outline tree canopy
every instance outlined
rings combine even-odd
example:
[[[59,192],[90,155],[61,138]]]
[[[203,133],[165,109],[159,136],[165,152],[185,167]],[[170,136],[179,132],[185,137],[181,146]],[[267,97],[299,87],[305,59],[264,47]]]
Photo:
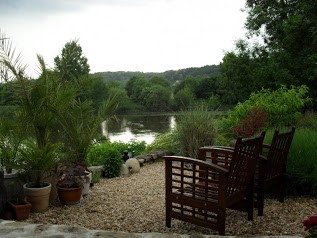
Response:
[[[90,67],[88,63],[88,60],[83,54],[81,46],[78,44],[78,40],[72,40],[68,42],[67,42],[62,50],[61,55],[54,58],[55,68],[61,75],[63,79],[63,80],[72,81],[76,79],[78,79],[82,76],[88,74],[90,70]]]

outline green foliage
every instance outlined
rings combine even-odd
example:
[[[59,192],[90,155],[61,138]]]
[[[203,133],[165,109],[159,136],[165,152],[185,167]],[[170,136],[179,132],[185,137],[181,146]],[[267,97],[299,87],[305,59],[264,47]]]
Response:
[[[155,137],[154,141],[149,145],[146,148],[144,152],[146,153],[151,151],[158,150],[166,150],[172,153],[173,154],[179,154],[181,153],[179,149],[180,149],[180,144],[177,140],[176,134],[174,130],[173,131],[161,134]]]
[[[105,72],[101,72],[95,73],[92,75],[97,76],[101,76],[104,80],[109,81],[127,81],[133,77],[143,77],[147,79],[151,79],[153,77],[161,77],[166,79],[170,82],[182,81],[183,80],[189,76],[194,76],[192,77],[201,76],[215,76],[219,74],[219,65],[205,65],[207,66],[199,67],[193,67],[184,69],[176,70],[169,70],[161,73],[157,73],[149,72],[151,73],[137,72],[129,71]]]
[[[109,148],[109,149],[107,152],[107,157],[104,158],[103,165],[103,169],[105,176],[105,177],[109,178],[118,177],[120,174],[123,162],[123,161],[121,158],[122,154],[117,151],[117,150],[113,148]]]
[[[266,114],[266,120],[267,126],[274,127],[278,128],[279,127],[291,125],[296,123],[296,121],[301,114],[300,111],[311,99],[307,98],[308,89],[305,85],[298,87],[294,87],[294,86],[289,89],[282,85],[278,90],[274,91],[267,89],[263,89],[255,93],[252,93],[249,99],[242,103],[238,103],[234,109],[234,110],[228,112],[228,117],[224,118],[221,123],[221,127],[222,133],[232,134],[232,129],[240,124],[247,117],[249,112],[252,108],[257,107],[261,108]]]
[[[96,108],[100,107],[104,101],[105,101],[109,98],[110,94],[108,85],[100,78],[95,78],[89,75],[83,75],[85,76],[81,76],[78,80],[79,80],[78,84],[76,84],[76,87],[78,87],[78,95],[81,101],[89,100],[92,101],[93,106]]]
[[[99,183],[101,179],[101,172],[99,171],[93,171],[92,175],[92,179],[91,182],[94,183]]]
[[[109,142],[105,142],[107,143],[102,143],[94,144],[91,148],[87,156],[89,165],[103,165],[103,170],[105,174],[106,177],[111,178],[116,177],[120,175],[121,168],[123,163],[122,156],[123,151],[127,148],[125,144],[121,142],[115,142],[113,143]]]
[[[125,148],[128,148],[124,150],[128,150],[130,152],[132,152],[132,155],[135,156],[141,155],[145,150],[146,148],[146,142],[144,141],[138,141],[134,139],[132,139],[125,145]]]
[[[189,88],[185,88],[176,92],[173,99],[173,108],[176,109],[186,110],[188,108],[193,104],[195,97],[195,96],[191,89]]]
[[[260,85],[256,83],[255,70],[256,66],[256,62],[252,58],[251,54],[252,48],[249,47],[246,42],[241,40],[236,43],[236,52],[227,52],[223,58],[223,62],[220,64],[221,74],[219,77],[219,93],[222,97],[222,101],[227,104],[234,104],[246,100],[252,92],[260,89]]]
[[[108,90],[110,96],[113,96],[115,99],[116,104],[117,102],[118,107],[117,112],[119,113],[123,113],[129,110],[133,110],[134,108],[133,103],[127,95],[126,91],[122,88],[117,87],[113,87],[111,86]]]
[[[125,144],[122,142],[116,142],[112,143],[110,142],[106,142],[104,143],[97,143],[92,145],[88,153],[87,157],[87,161],[89,166],[95,166],[104,164],[105,159],[110,157],[114,155],[114,154],[118,157],[119,155],[120,159],[123,152],[127,148]]]
[[[270,75],[275,70],[271,70],[272,66],[276,65],[276,69],[292,76],[283,80],[283,82],[279,81],[279,84],[293,85],[298,86],[302,84],[306,85],[312,90],[310,93],[316,104],[317,91],[315,90],[316,86],[316,78],[317,74],[316,65],[317,54],[316,50],[317,42],[317,30],[315,26],[317,14],[317,2],[313,0],[272,1],[260,0],[247,0],[246,7],[246,11],[248,14],[246,26],[250,36],[257,36],[261,35],[263,39],[263,44],[267,51],[266,55],[261,56],[262,59],[265,59],[261,65],[264,74]],[[270,79],[274,82],[273,78]]]
[[[140,142],[136,140],[131,140],[127,143],[121,142],[122,141],[116,142],[112,142],[108,141],[106,142],[93,144],[90,148],[90,149],[87,156],[88,166],[99,165],[104,164],[104,159],[114,155],[119,156],[121,158],[124,151],[128,149],[128,152],[132,152],[133,156],[141,155],[140,154],[144,151],[146,147],[146,143],[143,141]]]
[[[27,178],[29,183],[30,183],[31,187],[41,187],[44,178],[51,173],[55,172],[57,166],[60,161],[59,157],[60,153],[61,144],[58,144],[49,142],[44,145],[45,146],[39,147],[34,141],[26,140],[23,145],[19,151],[21,154],[21,160],[17,165],[20,170],[25,172]]]
[[[56,70],[60,73],[61,78],[66,81],[73,81],[78,80],[81,76],[86,75],[88,74],[90,70],[90,66],[88,64],[88,59],[84,56],[82,54],[82,49],[80,45],[78,44],[78,40],[70,40],[72,41],[67,42],[62,50],[61,55],[62,56],[56,56],[54,59],[55,66]]]
[[[74,100],[68,102],[68,110],[58,114],[58,118],[61,125],[63,129],[63,139],[65,146],[65,151],[67,155],[68,160],[76,164],[81,163],[86,163],[87,156],[90,146],[96,138],[98,140],[98,129],[100,128],[100,124],[106,119],[112,119],[116,110],[116,106],[111,97],[108,100],[104,102],[102,106],[97,109],[92,106],[91,101],[82,101],[74,99]]]
[[[317,114],[313,112],[308,111],[302,115],[301,116],[298,120],[296,124],[296,127],[300,127],[307,128],[317,131]]]
[[[141,99],[140,103],[146,107],[147,111],[153,111],[158,112],[167,110],[169,107],[170,101],[170,97],[171,93],[170,90],[160,85],[157,84],[152,86],[143,88],[143,89],[140,95],[140,99]]]
[[[287,163],[286,176],[287,194],[294,195],[292,194],[303,195],[317,195],[317,159],[316,154],[317,136],[317,132],[311,129],[303,128],[297,128],[295,133],[289,154]]]
[[[287,195],[317,195],[317,160],[316,155],[317,135],[317,131],[307,128],[297,127],[294,136],[288,156],[286,167],[286,172],[285,181],[286,191],[285,191]],[[274,133],[274,129],[269,129],[266,133],[264,143],[270,144]],[[280,128],[280,132],[288,131],[291,129],[283,127],[284,128]]]
[[[159,85],[165,88],[169,88],[170,87],[170,83],[167,79],[163,78],[165,77],[153,76],[150,80],[151,83],[155,85]]]
[[[134,102],[144,106],[147,111],[163,111],[167,109],[170,103],[170,97],[171,93],[168,81],[164,80],[163,78],[155,77],[150,80],[147,80],[141,77],[137,78],[138,77],[132,77],[127,83],[125,88],[130,99]]]
[[[22,142],[25,138],[26,135],[25,130],[23,130],[20,124],[20,121],[16,120],[13,120],[16,118],[9,119],[5,118],[1,118],[0,121],[0,160],[1,164],[7,168],[16,168],[18,161],[19,154],[19,150],[21,149]]]
[[[217,137],[217,131],[216,120],[211,112],[207,110],[203,107],[199,107],[187,110],[182,112],[177,118],[177,123],[176,127],[169,132],[158,135],[155,139],[151,144],[147,146],[145,152],[156,150],[167,150],[173,154],[177,155],[188,156],[195,158],[197,158],[197,155],[199,147],[207,145],[214,145],[216,141]]]
[[[180,144],[180,150],[182,155],[189,156],[193,158],[197,158],[198,154],[199,147],[207,145],[211,146],[214,145],[215,140],[217,132],[214,120],[214,117],[211,112],[202,107],[198,108],[190,109],[182,113],[177,122],[177,125],[175,131],[176,135],[176,139]]]

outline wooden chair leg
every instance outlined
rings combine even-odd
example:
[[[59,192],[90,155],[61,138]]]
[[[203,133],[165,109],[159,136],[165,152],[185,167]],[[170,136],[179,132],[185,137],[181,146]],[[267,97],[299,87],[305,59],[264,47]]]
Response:
[[[226,208],[221,208],[218,215],[218,220],[219,230],[218,228],[219,235],[225,235],[225,224],[226,212]]]
[[[258,216],[263,216],[264,208],[264,191],[263,187],[259,187],[257,192],[256,199],[258,212]]]
[[[248,188],[247,193],[247,198],[246,196],[247,201],[247,205],[248,219],[249,221],[253,221],[253,217],[254,201],[254,180],[253,178],[252,182]]]
[[[278,195],[277,193],[278,197],[278,201],[282,203],[284,202],[284,178],[282,175],[279,182]]]
[[[171,226],[171,221],[170,210],[171,212],[170,206],[167,201],[166,206],[166,227],[170,228]]]

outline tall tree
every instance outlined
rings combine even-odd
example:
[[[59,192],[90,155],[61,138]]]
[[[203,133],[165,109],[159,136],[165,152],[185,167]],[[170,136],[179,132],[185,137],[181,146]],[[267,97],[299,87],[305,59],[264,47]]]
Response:
[[[269,57],[280,63],[278,67],[282,67],[286,70],[293,76],[291,81],[286,81],[285,85],[297,85],[306,84],[310,88],[312,96],[317,99],[317,69],[316,65],[317,61],[317,0],[281,0],[277,1],[257,0],[246,0],[246,8],[248,15],[246,27],[249,31],[250,36],[257,35],[261,35],[267,48],[269,53]]]
[[[67,42],[62,50],[62,51],[61,55],[54,58],[55,68],[60,74],[63,80],[70,81],[72,81],[78,79],[82,76],[88,74],[90,70],[90,67],[88,63],[88,59],[84,56],[83,55],[81,46],[78,44],[78,40],[72,40],[68,42]]]

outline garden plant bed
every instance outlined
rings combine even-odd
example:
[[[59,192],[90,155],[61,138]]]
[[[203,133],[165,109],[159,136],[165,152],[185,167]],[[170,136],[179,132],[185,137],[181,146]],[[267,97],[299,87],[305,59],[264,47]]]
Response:
[[[152,163],[142,167],[140,173],[118,178],[108,179],[103,179],[92,188],[92,192],[83,199],[79,205],[71,206],[64,206],[57,203],[50,207],[48,211],[44,213],[31,213],[27,222],[34,223],[76,225],[92,229],[96,229],[131,232],[135,233],[144,232],[177,233],[184,234],[216,234],[214,231],[173,219],[171,228],[165,227],[165,182],[164,161]],[[226,235],[295,235],[304,236],[308,233],[304,232],[303,220],[317,213],[317,199],[301,197],[302,198],[286,198],[284,203],[280,203],[275,199],[265,199],[264,217],[258,217],[255,210],[253,223],[247,220],[247,214],[231,210],[227,210],[226,224]]]

